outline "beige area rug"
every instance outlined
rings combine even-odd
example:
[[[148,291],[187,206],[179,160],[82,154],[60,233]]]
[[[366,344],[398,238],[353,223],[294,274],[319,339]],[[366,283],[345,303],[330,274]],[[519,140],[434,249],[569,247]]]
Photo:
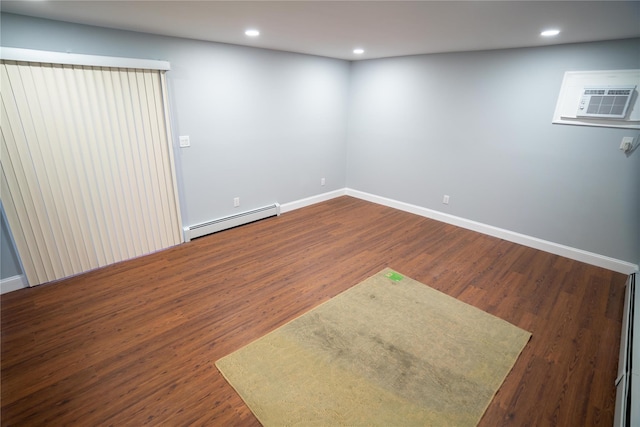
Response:
[[[528,341],[531,334],[507,322],[391,270],[386,269],[215,363],[217,367],[264,426],[475,426]]]

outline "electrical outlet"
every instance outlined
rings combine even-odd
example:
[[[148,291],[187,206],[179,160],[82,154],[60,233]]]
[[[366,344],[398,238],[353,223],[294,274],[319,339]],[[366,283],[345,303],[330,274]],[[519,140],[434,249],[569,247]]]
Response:
[[[240,205],[240,199],[239,197],[235,197],[233,200],[233,206],[235,207],[239,207]]]
[[[629,153],[633,149],[634,143],[634,137],[623,137],[621,144],[619,148],[619,149],[625,153]]]
[[[190,147],[190,140],[189,136],[179,136],[179,146],[183,148],[186,147]]]
[[[323,178],[325,177],[321,178],[321,183],[320,181],[321,186],[324,186],[325,184],[325,178]]]
[[[443,202],[441,203],[445,204],[449,204],[449,195],[444,195],[443,198]]]

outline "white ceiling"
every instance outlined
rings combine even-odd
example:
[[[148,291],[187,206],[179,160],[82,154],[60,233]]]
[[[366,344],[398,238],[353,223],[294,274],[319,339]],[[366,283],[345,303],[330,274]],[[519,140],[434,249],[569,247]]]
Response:
[[[1,11],[71,22],[128,30],[303,53],[350,60],[432,53],[535,46],[636,37],[640,37],[640,1],[333,1],[100,1],[96,0],[68,1],[4,1],[0,3]],[[542,38],[539,32],[549,28],[560,28],[561,34],[554,38]],[[261,35],[257,38],[248,38],[243,32],[249,28],[260,29]],[[366,50],[363,55],[356,55],[351,51],[358,46]]]

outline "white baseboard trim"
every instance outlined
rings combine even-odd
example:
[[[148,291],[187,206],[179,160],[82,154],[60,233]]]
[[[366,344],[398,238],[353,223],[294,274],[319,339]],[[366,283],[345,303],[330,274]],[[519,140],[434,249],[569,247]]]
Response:
[[[346,187],[345,194],[353,197],[401,210],[485,234],[568,258],[625,274],[631,274],[639,271],[639,266],[635,264],[575,248],[548,241],[459,217],[418,206],[352,189]]]
[[[4,294],[10,292],[20,289],[28,287],[28,284],[24,275],[18,275],[11,277],[0,280],[0,294]]]
[[[337,190],[313,196],[303,199],[291,202],[285,203],[280,205],[280,212],[284,213],[329,200],[338,197],[346,195],[346,189],[342,188]]]

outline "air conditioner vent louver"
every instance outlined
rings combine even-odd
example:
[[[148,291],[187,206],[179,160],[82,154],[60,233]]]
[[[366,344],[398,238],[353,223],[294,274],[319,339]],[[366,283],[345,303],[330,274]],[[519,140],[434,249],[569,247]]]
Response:
[[[578,117],[604,118],[613,119],[623,119],[625,118],[635,92],[635,86],[613,86],[609,87],[584,87],[576,115]]]

